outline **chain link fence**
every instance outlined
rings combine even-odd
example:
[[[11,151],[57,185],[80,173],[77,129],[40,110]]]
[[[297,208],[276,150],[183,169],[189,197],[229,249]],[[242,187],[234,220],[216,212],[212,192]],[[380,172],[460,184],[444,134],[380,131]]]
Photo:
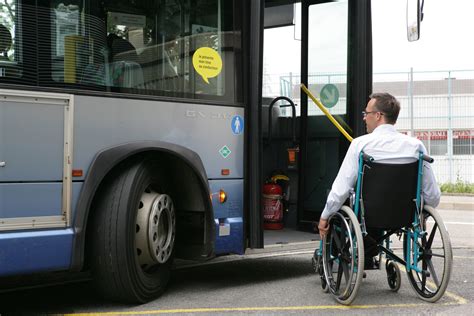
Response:
[[[411,70],[406,72],[374,73],[373,78],[373,92],[387,92],[397,97],[401,104],[401,110],[396,127],[401,132],[419,139],[425,144],[428,152],[435,160],[433,167],[438,183],[474,183],[474,70],[438,71],[427,71],[419,72]],[[300,104],[300,74],[269,75],[264,76],[264,96],[271,97],[282,95],[292,98],[296,104]],[[346,110],[346,75],[338,73],[330,74],[313,74],[309,76],[309,89],[314,92],[319,92],[325,84],[332,83],[338,87],[340,96],[338,104],[329,110],[332,114],[344,114]],[[309,115],[323,115],[316,107],[309,105]]]

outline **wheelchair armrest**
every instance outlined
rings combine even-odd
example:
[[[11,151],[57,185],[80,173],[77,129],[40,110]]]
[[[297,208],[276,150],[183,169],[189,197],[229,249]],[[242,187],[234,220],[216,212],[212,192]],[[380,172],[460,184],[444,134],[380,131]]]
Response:
[[[423,154],[422,157],[423,160],[429,163],[433,163],[434,161],[435,160],[431,157],[427,155]]]

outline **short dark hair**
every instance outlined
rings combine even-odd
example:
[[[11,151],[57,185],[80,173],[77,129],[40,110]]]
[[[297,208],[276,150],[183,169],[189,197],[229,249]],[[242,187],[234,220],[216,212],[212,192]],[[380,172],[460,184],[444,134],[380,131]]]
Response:
[[[374,106],[376,110],[382,112],[385,117],[385,121],[390,124],[395,124],[397,120],[400,110],[400,103],[395,97],[388,93],[372,93],[369,97],[376,100]]]

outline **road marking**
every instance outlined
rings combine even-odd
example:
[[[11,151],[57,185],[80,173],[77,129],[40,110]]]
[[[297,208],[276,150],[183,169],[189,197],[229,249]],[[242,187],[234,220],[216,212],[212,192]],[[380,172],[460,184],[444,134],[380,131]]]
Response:
[[[457,304],[462,305],[467,304],[468,301],[464,298],[458,295],[448,291],[445,291],[445,295],[455,300],[455,303],[453,304]]]
[[[202,313],[236,312],[286,311],[297,311],[320,310],[340,310],[363,309],[395,308],[406,308],[428,306],[433,306],[433,303],[415,303],[411,304],[386,304],[378,305],[374,304],[368,305],[353,305],[349,306],[339,305],[302,306],[281,306],[247,307],[212,308],[171,309],[127,312],[113,312],[91,313],[83,313],[63,314],[66,315],[84,316],[101,315],[145,315],[168,314]],[[449,292],[451,298],[455,299],[455,302],[450,302],[438,304],[444,306],[466,304],[466,300]]]
[[[243,312],[276,311],[299,311],[322,310],[339,310],[362,309],[391,308],[406,308],[428,306],[433,306],[433,303],[413,303],[411,304],[384,304],[378,305],[374,304],[366,305],[353,305],[349,306],[339,305],[322,305],[316,306],[312,305],[306,306],[274,306],[252,307],[207,308],[171,309],[156,310],[138,311],[125,312],[123,311],[107,312],[77,313],[63,314],[63,315],[86,316],[121,315],[149,315],[172,314],[201,313]],[[201,264],[202,265],[252,259],[276,257],[293,255],[308,254],[313,253],[315,250],[303,250],[274,253],[265,253],[240,256],[235,257],[228,261],[212,262]],[[439,303],[439,306],[464,305],[468,303],[467,299],[446,290],[444,295],[454,300],[450,302]],[[456,258],[466,258],[470,259],[474,257],[453,256]],[[405,266],[398,264],[403,268]]]
[[[446,290],[445,291],[443,295],[444,296],[445,295],[453,299],[456,302],[450,303],[446,303],[440,305],[463,305],[467,303],[467,300],[460,296]],[[426,282],[432,287],[436,287],[436,286],[432,281],[428,280]],[[406,274],[406,267],[403,265],[397,262],[397,265],[402,268],[405,272]]]
[[[445,222],[445,224],[460,225],[474,225],[474,223],[464,222]]]
[[[124,311],[108,312],[80,313],[64,314],[64,315],[87,316],[120,315],[149,315],[172,314],[201,313],[245,312],[282,311],[300,311],[323,310],[339,310],[362,309],[391,308],[409,308],[427,306],[433,306],[433,303],[413,303],[411,304],[384,304],[378,305],[374,304],[366,305],[356,305],[346,306],[342,305],[296,306],[274,306],[252,307],[239,307],[217,308],[194,308],[153,310],[125,312]],[[313,253],[313,250],[301,250],[297,251],[290,251],[282,253],[268,253],[256,254],[234,257],[233,259],[226,262],[239,260],[286,256],[290,255],[307,254]],[[446,290],[444,295],[454,300],[450,302],[439,303],[439,306],[463,305],[468,303],[467,299]],[[405,267],[399,264],[403,268]]]

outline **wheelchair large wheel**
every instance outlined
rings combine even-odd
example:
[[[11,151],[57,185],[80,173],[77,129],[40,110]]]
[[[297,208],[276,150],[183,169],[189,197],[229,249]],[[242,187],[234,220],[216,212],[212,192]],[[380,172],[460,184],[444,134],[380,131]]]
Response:
[[[362,280],[364,269],[364,257],[363,240],[359,222],[351,209],[344,205],[341,210],[330,217],[329,221],[330,227],[328,234],[323,242],[323,264],[324,272],[328,288],[338,302],[345,305],[350,305],[355,298]]]
[[[425,206],[421,218],[421,228],[426,233],[421,235],[416,242],[419,247],[419,255],[414,259],[413,249],[410,255],[413,259],[413,264],[417,262],[422,271],[418,272],[413,269],[407,271],[409,282],[419,297],[424,300],[430,302],[435,302],[443,296],[449,282],[452,266],[452,250],[449,235],[445,227],[442,219],[436,210],[429,206]],[[406,259],[407,237],[405,233],[404,252]]]

